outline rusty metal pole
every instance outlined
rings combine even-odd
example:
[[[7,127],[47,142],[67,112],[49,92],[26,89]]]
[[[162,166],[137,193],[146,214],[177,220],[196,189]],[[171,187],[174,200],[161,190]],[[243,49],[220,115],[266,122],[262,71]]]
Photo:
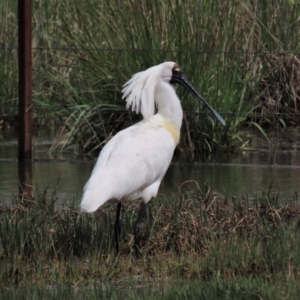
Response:
[[[18,53],[19,75],[19,105],[18,122],[19,120],[18,129],[18,161],[19,177],[21,185],[20,188],[20,193],[23,198],[27,196],[32,197],[32,30],[31,25],[32,11],[31,0],[18,0]]]

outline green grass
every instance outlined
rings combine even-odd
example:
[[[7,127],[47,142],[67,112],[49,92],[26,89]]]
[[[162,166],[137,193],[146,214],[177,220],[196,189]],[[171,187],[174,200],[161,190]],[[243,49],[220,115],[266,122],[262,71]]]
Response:
[[[298,34],[298,20],[300,5],[297,1],[274,2],[262,1],[255,3],[247,1],[201,2],[193,0],[181,1],[104,1],[89,0],[84,2],[52,0],[48,3],[33,3],[33,33],[34,83],[35,123],[40,126],[53,127],[58,132],[56,148],[90,152],[98,151],[112,135],[136,121],[140,118],[127,112],[121,97],[121,87],[134,73],[166,60],[175,60],[183,67],[191,81],[213,107],[223,115],[229,125],[222,129],[198,102],[178,89],[186,115],[183,124],[181,142],[176,153],[187,159],[191,159],[197,154],[206,152],[230,151],[240,136],[240,129],[245,126],[276,125],[298,125],[297,117],[291,116],[290,112],[297,112],[299,99],[297,84],[299,77],[297,57],[291,54],[299,51]],[[1,68],[0,73],[0,105],[5,106],[0,112],[2,128],[15,121],[16,109],[6,106],[17,105],[17,26],[16,3],[6,0],[0,3],[0,36],[5,49],[0,51]],[[263,114],[263,118],[254,118],[253,113]],[[278,117],[278,113],[289,114]]]
[[[0,290],[13,296],[24,290],[28,293],[48,293],[47,286],[54,286],[48,297],[74,289],[74,293],[89,286],[98,285],[98,289],[91,288],[90,293],[105,293],[101,284],[119,285],[121,289],[111,289],[112,297],[116,297],[127,289],[132,280],[136,286],[136,281],[155,284],[153,298],[157,290],[166,279],[166,295],[189,297],[188,295],[214,295],[218,293],[235,297],[242,294],[273,295],[277,292],[296,293],[298,285],[289,290],[293,282],[299,281],[300,275],[300,239],[299,234],[300,210],[291,203],[283,202],[269,191],[256,195],[255,199],[223,197],[212,192],[209,188],[206,193],[179,194],[161,197],[151,202],[151,208],[143,227],[142,258],[137,260],[134,248],[132,227],[137,215],[138,205],[129,203],[123,206],[122,215],[121,250],[119,254],[115,253],[113,228],[116,205],[108,205],[94,215],[80,214],[73,206],[56,209],[54,199],[43,194],[37,195],[35,202],[19,202],[10,208],[1,207],[0,217]],[[186,283],[188,288],[180,285],[176,290],[171,287],[178,280]],[[199,282],[200,290],[194,283]],[[211,291],[206,285],[214,287]]]
[[[233,281],[223,280],[219,278],[211,282],[199,281],[183,281],[171,282],[164,280],[153,282],[143,282],[137,281],[108,283],[98,282],[82,287],[76,287],[68,285],[64,286],[50,286],[46,289],[37,288],[9,289],[3,291],[0,295],[5,299],[70,299],[74,298],[79,299],[118,299],[122,298],[131,299],[209,299],[289,299],[297,299],[299,294],[299,281],[282,279],[277,281],[265,282],[258,279],[248,278]]]

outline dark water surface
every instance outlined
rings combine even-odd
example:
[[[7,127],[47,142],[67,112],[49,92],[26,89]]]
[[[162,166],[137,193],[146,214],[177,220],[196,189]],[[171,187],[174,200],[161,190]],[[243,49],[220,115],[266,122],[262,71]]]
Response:
[[[277,132],[273,131],[268,133],[271,144],[259,133],[245,133],[244,139],[246,142],[241,150],[236,153],[217,158],[209,157],[204,162],[202,158],[196,159],[194,164],[181,164],[175,161],[171,165],[161,185],[159,192],[165,194],[178,191],[179,186],[185,181],[195,181],[184,184],[184,188],[188,190],[197,189],[197,185],[203,190],[207,182],[215,192],[228,195],[243,194],[249,195],[268,189],[271,184],[274,191],[283,194],[293,195],[300,190],[300,128],[291,128]],[[80,199],[83,187],[89,177],[97,158],[85,157],[77,157],[72,154],[48,152],[54,139],[37,136],[34,140],[33,186],[42,191],[48,187],[48,193],[52,194],[56,188],[56,194],[60,203],[66,203],[75,199]],[[18,192],[17,138],[14,132],[1,132],[0,137],[0,203],[9,203]]]

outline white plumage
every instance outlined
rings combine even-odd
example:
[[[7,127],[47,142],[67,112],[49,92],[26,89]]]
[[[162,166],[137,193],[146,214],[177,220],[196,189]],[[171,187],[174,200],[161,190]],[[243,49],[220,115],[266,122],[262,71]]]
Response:
[[[182,121],[182,111],[180,103],[173,86],[169,83],[171,79],[174,63],[168,62],[151,68],[145,71],[135,74],[124,86],[123,93],[127,100],[127,107],[131,107],[133,111],[142,113],[144,120],[116,134],[106,145],[101,152],[90,178],[85,186],[81,204],[82,211],[91,212],[95,211],[108,200],[132,200],[140,198],[146,203],[152,198],[156,196],[160,183],[170,164],[174,150],[179,140],[180,129]],[[154,115],[155,103],[158,108],[158,113]]]
[[[90,178],[86,184],[80,206],[82,211],[91,213],[95,211],[106,202],[111,200],[121,202],[140,198],[144,204],[148,203],[152,197],[156,196],[161,182],[169,166],[175,149],[179,141],[180,131],[183,114],[180,101],[176,94],[173,83],[179,83],[185,87],[207,106],[224,126],[225,122],[204,100],[195,90],[189,82],[177,64],[173,62],[166,62],[134,75],[123,87],[123,98],[126,98],[127,106],[137,113],[141,112],[144,119],[140,122],[116,134],[105,146],[101,152]],[[118,250],[119,219],[120,209],[119,204],[115,226],[117,249]],[[140,213],[136,226],[140,225],[144,213]],[[136,242],[138,233],[135,231]]]
[[[132,200],[141,197],[146,204],[151,198],[156,196],[159,185],[170,163],[176,145],[169,133],[163,126],[158,124],[157,117],[152,120],[140,122],[120,132],[108,142],[102,151],[95,166],[91,176],[84,189],[84,193],[81,204],[82,211],[92,212],[96,210],[107,201],[111,199],[124,200]]]

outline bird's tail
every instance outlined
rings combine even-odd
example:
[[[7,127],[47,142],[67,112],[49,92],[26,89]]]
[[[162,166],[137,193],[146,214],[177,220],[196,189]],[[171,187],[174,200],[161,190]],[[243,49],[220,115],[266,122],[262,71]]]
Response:
[[[84,193],[80,204],[80,208],[81,212],[86,212],[90,213],[94,212],[102,205],[108,200],[110,199],[109,195],[108,195],[100,188],[89,189],[88,187],[84,189]]]

